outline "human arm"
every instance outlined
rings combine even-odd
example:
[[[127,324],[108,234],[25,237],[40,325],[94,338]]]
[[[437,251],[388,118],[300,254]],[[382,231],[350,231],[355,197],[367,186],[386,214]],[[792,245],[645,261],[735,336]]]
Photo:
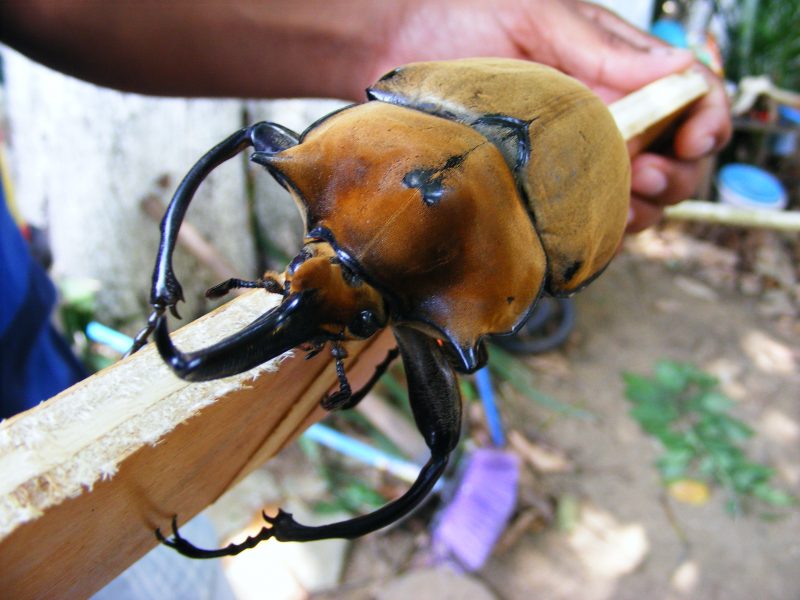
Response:
[[[497,56],[527,59],[549,64],[584,82],[609,103],[659,77],[691,67],[696,62],[689,51],[675,50],[631,26],[605,9],[576,0],[407,0],[403,2],[376,2],[372,0],[329,0],[322,2],[287,0],[206,0],[199,2],[132,0],[7,0],[0,4],[0,38],[33,58],[75,76],[120,89],[151,94],[258,97],[330,96],[363,101],[363,89],[386,71],[407,62],[475,56]],[[692,108],[661,155],[632,148],[633,179],[629,230],[638,231],[657,221],[664,206],[691,196],[702,173],[701,158],[718,150],[730,137],[730,116],[721,82],[707,72],[712,91]]]
[[[477,55],[507,56],[532,60],[550,65],[584,82],[609,103],[661,77],[690,68],[701,69],[710,85],[710,92],[689,110],[658,153],[646,152],[634,142],[628,145],[632,160],[632,188],[629,232],[641,231],[659,220],[664,207],[690,197],[694,192],[705,168],[703,159],[722,148],[731,136],[730,110],[721,80],[697,64],[691,52],[672,48],[632,26],[611,12],[594,4],[577,0],[513,0],[489,3],[477,0],[457,2],[408,2],[402,30],[396,33],[386,68],[409,61]]]

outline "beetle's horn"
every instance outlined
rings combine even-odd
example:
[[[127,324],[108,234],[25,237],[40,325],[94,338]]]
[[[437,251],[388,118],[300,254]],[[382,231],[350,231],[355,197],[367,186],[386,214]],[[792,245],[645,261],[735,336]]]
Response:
[[[190,381],[205,381],[242,373],[312,339],[319,334],[319,323],[315,315],[319,313],[313,291],[303,291],[289,296],[277,307],[261,316],[241,331],[205,349],[187,353],[182,352],[175,347],[168,332],[166,317],[162,315],[156,327],[154,336],[158,351],[163,359],[180,378]]]

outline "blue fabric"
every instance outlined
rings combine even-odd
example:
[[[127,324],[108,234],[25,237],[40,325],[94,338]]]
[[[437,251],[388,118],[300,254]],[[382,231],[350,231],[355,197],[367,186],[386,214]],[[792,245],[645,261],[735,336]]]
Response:
[[[32,260],[26,244],[8,210],[0,187],[0,284],[3,290],[0,294],[0,418],[6,418],[32,407],[85,377],[87,373],[50,321],[56,298],[55,289],[42,268]]]

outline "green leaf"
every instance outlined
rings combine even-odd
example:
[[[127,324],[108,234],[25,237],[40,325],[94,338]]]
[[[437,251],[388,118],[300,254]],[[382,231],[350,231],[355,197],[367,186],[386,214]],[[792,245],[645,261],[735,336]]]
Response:
[[[733,402],[718,389],[719,381],[690,364],[671,361],[661,361],[655,366],[654,376],[650,378],[630,373],[623,373],[626,388],[625,393],[632,406],[629,413],[647,433],[658,439],[664,448],[664,452],[656,461],[656,466],[666,484],[687,478],[705,478],[723,487],[728,495],[726,510],[736,516],[743,511],[742,498],[754,498],[775,506],[789,506],[797,503],[797,499],[788,494],[769,485],[773,470],[767,466],[748,461],[740,445],[753,436],[754,432],[747,424],[727,414]]]
[[[694,453],[690,451],[674,450],[665,452],[662,456],[657,459],[656,464],[663,478],[669,482],[684,477],[691,462],[694,457]]]
[[[654,380],[634,374],[628,373],[624,373],[623,378],[626,384],[625,395],[631,401],[637,403],[644,403],[655,402],[661,399],[662,395],[662,390]]]
[[[762,484],[753,488],[752,493],[753,496],[765,502],[775,506],[788,507],[796,505],[798,503],[798,499],[791,495],[768,485],[769,484]]]
[[[387,501],[382,495],[367,485],[360,482],[353,482],[346,486],[335,495],[348,507],[353,511],[367,507],[374,508],[381,506]]]
[[[731,480],[735,488],[739,491],[745,493],[752,488],[753,490],[760,485],[767,482],[774,475],[774,470],[762,465],[746,462],[740,462],[732,471],[730,475]]]
[[[737,495],[736,497],[735,495],[729,498],[728,498],[725,504],[727,512],[732,516],[739,516],[742,512],[742,508],[740,500]]]
[[[660,438],[661,437],[669,434],[669,427],[674,419],[674,412],[666,410],[655,404],[651,403],[635,405],[629,412],[629,413],[640,425],[647,432]]]
[[[717,391],[708,391],[701,395],[698,400],[698,405],[700,409],[714,414],[726,412],[734,403],[725,395]]]
[[[741,421],[724,415],[719,415],[717,422],[723,433],[731,442],[742,442],[753,436],[754,432],[751,428]]]
[[[656,364],[655,371],[655,380],[661,387],[670,392],[676,393],[680,393],[687,387],[691,373],[691,366],[673,361],[660,361]]]
[[[521,364],[509,354],[495,346],[491,349],[489,366],[498,376],[506,381],[520,393],[537,403],[555,412],[586,420],[594,420],[594,415],[588,410],[572,406],[542,392],[536,388],[534,379],[528,368]]]
[[[684,433],[679,433],[669,430],[660,435],[659,436],[659,440],[667,451],[677,452],[679,451],[691,453],[693,457],[697,452],[696,447],[689,441]]]
[[[321,501],[314,503],[312,508],[314,512],[323,515],[329,515],[344,512],[348,512],[344,503],[338,500],[332,501]]]

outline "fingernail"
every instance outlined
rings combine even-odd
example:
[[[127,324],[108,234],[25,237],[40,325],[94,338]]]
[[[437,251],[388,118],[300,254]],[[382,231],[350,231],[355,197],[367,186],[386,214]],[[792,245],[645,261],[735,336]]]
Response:
[[[668,182],[666,176],[662,172],[655,168],[651,167],[644,167],[635,171],[633,175],[632,188],[638,193],[647,196],[655,196],[660,194],[666,190]]]
[[[626,225],[630,225],[630,223],[634,220],[635,214],[633,209],[629,207]]]

